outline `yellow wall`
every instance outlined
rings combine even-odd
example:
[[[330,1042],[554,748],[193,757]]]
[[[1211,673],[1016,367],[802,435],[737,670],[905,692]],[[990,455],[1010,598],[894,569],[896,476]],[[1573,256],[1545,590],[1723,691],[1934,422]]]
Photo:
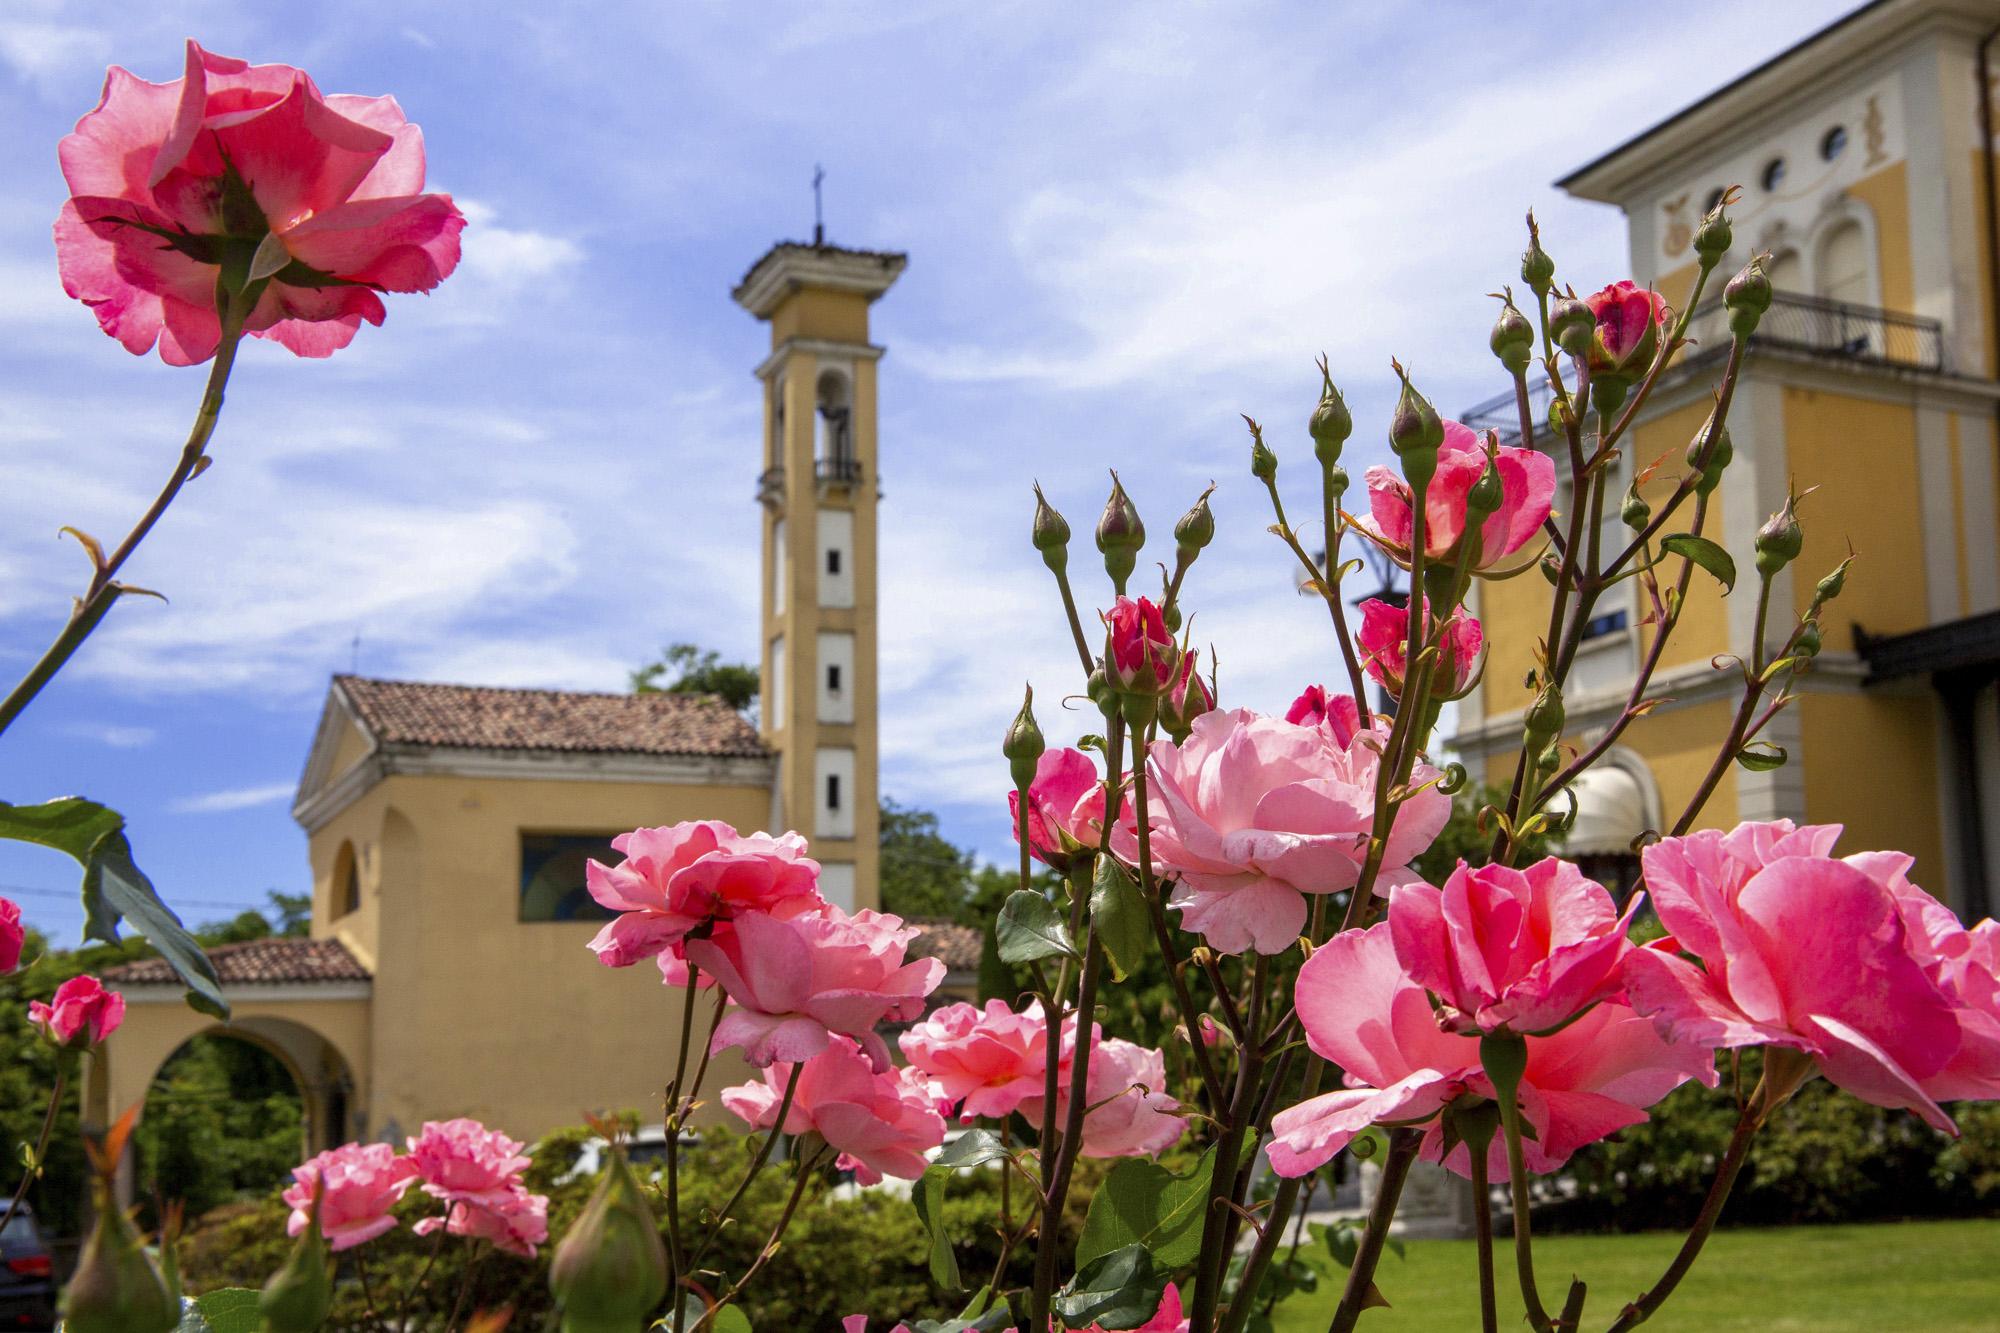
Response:
[[[771,319],[774,347],[793,337],[800,337],[852,343],[866,343],[868,336],[868,299],[864,294],[805,288],[792,294],[773,311]]]
[[[1705,398],[1633,427],[1629,452],[1635,474],[1664,457],[1658,472],[1641,493],[1656,510],[1678,485],[1679,478],[1686,472],[1685,452],[1707,421],[1712,404]],[[1688,663],[1706,661],[1728,649],[1727,610],[1719,583],[1697,567],[1690,581],[1680,620],[1662,653],[1661,670]],[[1721,542],[1724,493],[1730,489],[1726,481],[1708,497],[1702,528],[1703,535]],[[1667,530],[1691,532],[1697,500],[1690,497],[1677,511]],[[1653,627],[1639,626],[1641,659],[1652,643]],[[1650,610],[1640,589],[1640,612],[1635,621],[1644,620]],[[1663,566],[1663,572],[1677,577],[1678,560]]]
[[[1939,752],[1937,703],[1933,694],[1892,695],[1871,692],[1863,694],[1808,693],[1795,705],[1801,714],[1807,816],[1812,822],[1845,824],[1847,831],[1837,849],[1843,853],[1896,848],[1917,858],[1912,878],[1941,896],[1947,893],[1938,801]]]
[[[1794,569],[1794,609],[1803,613],[1819,579],[1838,565],[1852,547],[1858,553],[1840,598],[1822,628],[1827,648],[1852,650],[1851,624],[1858,623],[1873,634],[1901,632],[1928,624],[1915,413],[1909,407],[1789,386],[1782,393],[1789,462],[1797,488],[1820,487],[1799,508],[1806,543]]]
[[[391,1121],[406,1134],[428,1119],[473,1115],[524,1139],[579,1121],[585,1111],[634,1109],[656,1123],[678,1033],[679,995],[664,988],[654,965],[607,969],[584,947],[599,923],[518,921],[519,834],[526,832],[610,833],[693,818],[716,818],[750,830],[768,823],[770,792],[763,787],[395,775],[383,781],[311,837],[315,879],[328,877],[342,839],[364,849],[363,912],[333,922],[316,916],[313,933],[352,942],[356,917],[382,923],[372,1003],[373,1094],[367,1110],[369,1133],[380,1134]],[[722,1060],[711,1087],[743,1078],[739,1062]]]
[[[1906,164],[1900,161],[1854,183],[1846,192],[1872,209],[1878,236],[1878,269],[1883,308],[1905,312],[1916,311]]]

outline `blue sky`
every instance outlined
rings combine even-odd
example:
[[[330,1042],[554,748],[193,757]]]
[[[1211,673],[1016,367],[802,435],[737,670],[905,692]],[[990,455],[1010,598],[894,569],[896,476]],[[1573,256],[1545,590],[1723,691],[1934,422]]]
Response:
[[[144,7],[10,0],[0,26],[0,603],[0,673],[15,677],[46,643],[88,569],[61,524],[116,539],[166,476],[200,392],[202,374],[128,356],[59,288],[48,229],[64,196],[54,148],[117,62],[152,80],[177,76],[184,36],[231,55],[304,66],[327,91],[393,92],[427,134],[433,187],[454,193],[471,217],[462,269],[431,297],[392,298],[388,323],[326,363],[252,345],[235,373],[214,459],[126,571],[172,603],[126,602],[0,746],[0,799],[85,793],[125,811],[142,865],[193,921],[306,884],[305,846],[288,806],[330,673],[618,689],[628,667],[675,639],[754,657],[759,326],[727,299],[730,286],[771,241],[810,228],[812,165],[823,162],[831,239],[910,252],[910,270],[875,312],[881,371],[883,790],[941,813],[952,837],[997,856],[1007,843],[998,738],[1027,678],[1049,702],[1077,687],[1053,590],[1024,537],[1032,477],[1085,535],[1117,465],[1159,540],[1210,478],[1222,534],[1188,586],[1201,642],[1219,646],[1224,702],[1274,708],[1334,669],[1323,616],[1299,598],[1248,476],[1240,411],[1265,420],[1304,507],[1313,355],[1326,350],[1358,419],[1350,472],[1380,458],[1395,353],[1447,410],[1504,388],[1484,341],[1495,287],[1513,279],[1524,209],[1536,208],[1563,279],[1584,290],[1623,275],[1624,228],[1614,211],[1565,199],[1548,182],[1844,12],[1838,0],[1769,0],[1754,10],[1717,0],[1667,6],[836,4],[155,3]],[[0,845],[0,889],[65,941],[80,925],[70,865],[33,849]],[[1085,719],[1045,705],[1045,729],[1068,740]]]

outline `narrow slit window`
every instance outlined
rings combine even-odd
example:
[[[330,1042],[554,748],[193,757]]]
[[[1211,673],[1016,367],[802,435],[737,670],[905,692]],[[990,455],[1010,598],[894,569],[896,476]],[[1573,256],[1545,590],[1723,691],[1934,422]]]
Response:
[[[838,576],[841,571],[841,552],[837,549],[828,549],[826,553],[826,574]]]
[[[829,774],[826,779],[826,800],[827,808],[831,811],[838,811],[841,807],[840,784],[840,778],[838,774]]]
[[[841,667],[837,664],[827,666],[827,686],[830,691],[837,693],[841,688]]]

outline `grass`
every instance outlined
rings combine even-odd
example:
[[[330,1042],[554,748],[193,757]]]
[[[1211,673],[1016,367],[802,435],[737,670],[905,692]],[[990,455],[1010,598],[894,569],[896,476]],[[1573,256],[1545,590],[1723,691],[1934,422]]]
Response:
[[[1644,1329],[1709,1333],[1887,1333],[1896,1329],[1932,1333],[1988,1333],[2000,1325],[2000,1219],[1720,1231],[1711,1238],[1694,1270]],[[1360,1320],[1359,1333],[1454,1333],[1479,1330],[1475,1254],[1471,1241],[1414,1241],[1401,1260],[1386,1254],[1376,1277],[1393,1308],[1370,1311]],[[1534,1248],[1543,1301],[1555,1313],[1574,1274],[1591,1285],[1583,1328],[1606,1329],[1622,1305],[1652,1284],[1679,1245],[1679,1235],[1647,1233],[1623,1236],[1556,1236],[1538,1239]],[[1333,1315],[1344,1274],[1320,1252],[1323,1275],[1317,1292],[1296,1296],[1276,1311],[1276,1333],[1322,1333]],[[1515,1280],[1511,1240],[1496,1256],[1500,1327],[1509,1333],[1526,1328]]]

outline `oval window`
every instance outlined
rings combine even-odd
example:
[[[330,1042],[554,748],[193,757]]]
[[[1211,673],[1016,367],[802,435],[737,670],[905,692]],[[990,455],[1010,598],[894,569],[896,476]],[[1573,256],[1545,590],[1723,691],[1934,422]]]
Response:
[[[1821,142],[1820,149],[1823,159],[1830,162],[1834,160],[1844,151],[1848,141],[1848,134],[1843,126],[1837,125],[1827,131]]]
[[[1783,158],[1774,158],[1764,168],[1760,179],[1763,189],[1767,192],[1775,192],[1784,181],[1786,174],[1786,164]]]
[[[1703,209],[1704,215],[1711,213],[1722,203],[1726,190],[1722,187],[1718,187],[1711,192],[1708,197]]]

